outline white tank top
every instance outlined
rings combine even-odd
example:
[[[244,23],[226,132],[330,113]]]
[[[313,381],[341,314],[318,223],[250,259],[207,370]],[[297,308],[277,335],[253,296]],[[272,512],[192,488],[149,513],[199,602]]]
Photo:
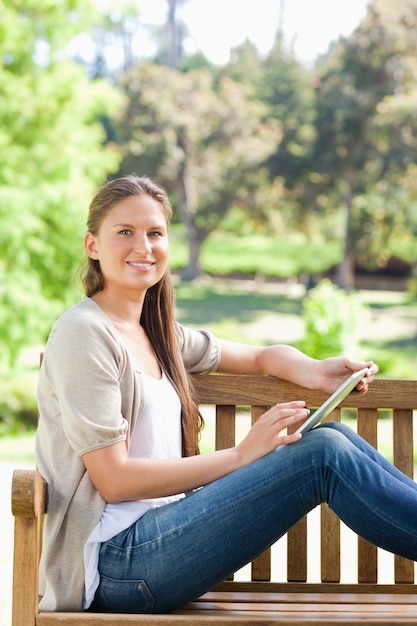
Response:
[[[144,458],[180,458],[182,454],[181,419],[181,405],[178,395],[164,372],[161,379],[156,379],[144,374],[137,374],[142,376],[144,399],[144,406],[137,420],[130,444],[129,457]],[[123,502],[115,504],[106,504],[100,520],[89,536],[84,548],[85,581],[83,607],[88,608],[92,601],[99,582],[98,563],[100,544],[110,539],[133,524],[149,510],[182,498],[184,494],[169,497]]]

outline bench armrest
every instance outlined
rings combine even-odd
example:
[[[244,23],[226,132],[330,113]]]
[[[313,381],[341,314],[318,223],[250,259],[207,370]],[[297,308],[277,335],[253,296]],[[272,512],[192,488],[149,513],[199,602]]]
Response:
[[[11,503],[12,513],[14,517],[27,518],[37,518],[46,512],[46,506],[47,496],[46,483],[37,470],[15,470],[13,474],[11,497]]]

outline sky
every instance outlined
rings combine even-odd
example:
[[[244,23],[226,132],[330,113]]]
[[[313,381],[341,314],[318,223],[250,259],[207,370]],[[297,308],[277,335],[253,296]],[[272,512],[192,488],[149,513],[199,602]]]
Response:
[[[189,45],[195,50],[201,50],[212,62],[222,65],[229,60],[230,50],[248,38],[253,42],[262,54],[270,50],[279,25],[280,5],[284,7],[282,23],[285,43],[292,46],[297,57],[300,61],[307,64],[312,63],[319,54],[326,52],[330,43],[341,35],[349,35],[365,14],[369,0],[186,0],[180,10],[181,18],[187,25],[192,38]],[[144,24],[162,24],[167,18],[167,0],[135,0]]]

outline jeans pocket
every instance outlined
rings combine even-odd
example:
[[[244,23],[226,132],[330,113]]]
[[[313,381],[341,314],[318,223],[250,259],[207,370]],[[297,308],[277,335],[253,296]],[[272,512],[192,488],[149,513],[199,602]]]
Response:
[[[95,611],[145,614],[153,612],[155,600],[145,581],[141,580],[116,580],[105,576],[101,576],[99,585],[91,609]]]

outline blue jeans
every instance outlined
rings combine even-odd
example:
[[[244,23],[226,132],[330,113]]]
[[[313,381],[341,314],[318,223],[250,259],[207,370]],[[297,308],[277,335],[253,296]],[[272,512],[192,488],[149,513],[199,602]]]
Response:
[[[417,485],[395,468],[361,438],[344,424],[326,423],[305,434],[299,442],[279,448],[267,456],[196,491],[182,500],[148,512],[136,523],[101,546],[99,563],[100,583],[91,610],[108,612],[161,613],[171,611],[207,591],[254,558],[280,537],[309,511],[322,502],[327,502],[340,518],[358,534],[375,545],[417,561]]]

